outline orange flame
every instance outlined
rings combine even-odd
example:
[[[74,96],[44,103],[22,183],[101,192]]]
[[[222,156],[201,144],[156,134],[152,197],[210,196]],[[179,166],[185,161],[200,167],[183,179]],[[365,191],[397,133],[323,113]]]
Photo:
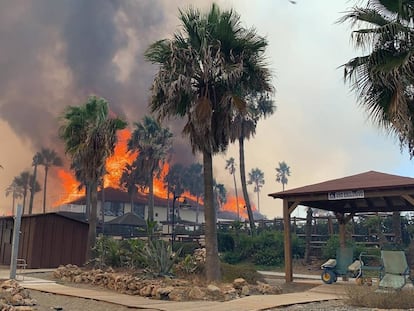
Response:
[[[118,132],[118,141],[113,154],[110,158],[107,159],[106,168],[107,173],[104,178],[104,187],[120,188],[119,182],[126,164],[132,164],[137,154],[128,152],[127,143],[131,136],[130,130],[125,129]],[[56,202],[52,205],[55,207],[72,202],[84,196],[85,194],[85,189],[79,190],[80,183],[77,181],[72,172],[64,169],[59,169],[57,173],[62,185],[65,194]],[[167,198],[168,195],[167,188],[164,182],[164,177],[168,174],[169,168],[168,163],[165,163],[159,177],[154,179],[154,195],[161,198]],[[221,208],[221,210],[231,212],[237,215],[236,197],[229,197],[226,202]],[[247,211],[245,207],[245,202],[243,198],[238,197],[239,213],[241,218],[247,219],[248,217]],[[187,191],[180,197],[184,197],[193,201],[195,203],[198,199]],[[203,204],[202,199],[199,199],[199,203]],[[251,209],[256,210],[256,209],[253,205]],[[172,199],[172,194],[170,194],[170,199]]]
[[[127,143],[131,136],[131,132],[127,129],[125,129],[118,132],[118,141],[115,147],[113,155],[107,159],[106,164],[106,169],[107,173],[104,177],[104,187],[120,188],[119,183],[123,173],[123,170],[127,164],[131,164],[137,156],[137,153],[129,153]]]
[[[222,205],[221,210],[222,211],[223,211],[231,212],[237,215],[237,203],[238,201],[239,212],[240,218],[247,219],[248,219],[248,215],[244,198],[240,197],[237,198],[237,201],[235,196],[230,196],[232,197],[228,197],[226,203]],[[252,211],[256,211],[256,207],[251,202]]]
[[[127,164],[132,164],[132,163],[136,157],[137,153],[129,153],[127,143],[131,136],[131,133],[127,128],[118,132],[118,141],[115,147],[113,155],[106,160],[106,169],[107,173],[104,178],[104,187],[120,188],[119,182],[123,172],[123,170]],[[58,178],[61,180],[65,195],[52,205],[56,207],[76,200],[85,195],[85,190],[78,190],[80,183],[77,181],[72,172],[62,169],[58,169]],[[159,178],[154,178],[154,195],[165,198],[167,197],[167,191],[164,185],[163,179],[168,173],[170,165],[166,164],[163,167]]]

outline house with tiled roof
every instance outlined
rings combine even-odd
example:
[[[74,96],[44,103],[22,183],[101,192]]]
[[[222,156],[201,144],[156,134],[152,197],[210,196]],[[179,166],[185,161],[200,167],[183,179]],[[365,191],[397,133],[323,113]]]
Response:
[[[145,220],[148,216],[148,207],[149,195],[139,192],[133,195],[132,200],[128,193],[120,189],[108,187],[98,193],[98,217],[102,220],[102,210],[104,210],[104,219],[105,223],[113,220],[128,213],[132,213]],[[174,203],[175,219],[200,224],[204,223],[204,209],[201,203],[197,205],[195,201],[185,198],[185,204],[182,202],[184,198],[181,198]],[[154,220],[159,223],[171,221],[172,217],[173,204],[172,199],[162,198],[154,195]],[[86,207],[86,197],[84,196],[60,207],[61,211],[85,213]],[[101,207],[104,198],[104,208]]]

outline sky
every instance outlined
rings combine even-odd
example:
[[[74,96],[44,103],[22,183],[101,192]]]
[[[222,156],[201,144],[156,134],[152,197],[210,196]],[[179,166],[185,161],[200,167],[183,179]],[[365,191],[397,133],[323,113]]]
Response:
[[[93,0],[89,1],[75,0],[48,0],[28,1],[19,0],[0,2],[0,96],[0,166],[0,189],[5,189],[20,172],[31,168],[32,157],[43,146],[55,149],[64,157],[63,145],[57,137],[58,119],[65,106],[82,104],[91,93],[105,97],[110,103],[111,110],[131,122],[138,121],[148,112],[147,106],[150,85],[156,68],[143,60],[143,53],[150,43],[169,36],[179,27],[178,8],[186,8],[191,1],[141,0]],[[355,95],[343,80],[343,70],[340,66],[355,56],[363,55],[364,51],[356,50],[350,41],[351,25],[335,23],[355,1],[297,0],[294,5],[289,0],[260,1],[223,0],[217,2],[223,9],[232,7],[239,14],[244,25],[256,28],[258,34],[267,38],[269,45],[265,56],[274,75],[273,82],[276,89],[274,98],[277,109],[274,115],[259,122],[255,137],[246,143],[246,172],[257,167],[264,172],[265,184],[260,193],[260,212],[269,218],[282,216],[282,202],[267,195],[282,190],[282,185],[276,182],[276,167],[283,160],[290,166],[291,172],[287,185],[289,189],[373,170],[391,174],[414,177],[414,168],[406,150],[401,151],[397,140],[372,123],[364,109],[358,104]],[[225,168],[226,159],[234,157],[238,165],[238,145],[232,145],[225,154],[216,155],[213,161],[215,178],[231,192],[234,188],[232,178]],[[168,124],[176,134],[174,148],[180,159],[189,163],[194,160],[189,146],[180,136],[180,122]],[[0,214],[6,214],[11,208],[11,198],[0,194]],[[59,182],[52,173],[51,202],[61,194]],[[248,186],[252,203],[256,204],[257,199],[252,186]],[[197,7],[208,8],[210,1],[196,1]],[[242,193],[237,172],[238,193]],[[300,209],[293,215],[305,215]]]

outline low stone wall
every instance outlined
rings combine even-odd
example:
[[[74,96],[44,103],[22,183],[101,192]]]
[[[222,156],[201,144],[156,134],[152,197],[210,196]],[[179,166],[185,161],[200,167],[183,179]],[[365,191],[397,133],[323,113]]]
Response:
[[[18,282],[14,280],[6,280],[0,283],[0,311],[26,311],[37,310],[31,306],[35,306],[37,304],[36,300],[31,298],[28,291],[21,286],[20,286]]]
[[[117,291],[124,294],[137,295],[163,300],[181,301],[198,300],[203,300],[226,301],[249,295],[281,294],[283,290],[279,287],[260,282],[255,285],[248,284],[245,280],[241,278],[235,279],[232,284],[227,284],[202,286],[195,284],[189,280],[184,279],[166,278],[146,279],[143,277],[135,276],[131,274],[115,272],[112,268],[105,271],[99,269],[89,270],[84,270],[74,265],[66,265],[58,268],[53,274],[55,278],[65,282],[84,283],[98,286]]]

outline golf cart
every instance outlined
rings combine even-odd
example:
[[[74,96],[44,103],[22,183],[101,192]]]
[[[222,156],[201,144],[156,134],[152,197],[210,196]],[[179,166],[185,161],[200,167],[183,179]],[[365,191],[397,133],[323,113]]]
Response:
[[[361,267],[362,263],[359,259],[354,261],[353,258],[353,248],[338,248],[336,254],[336,259],[330,259],[321,265],[322,272],[321,277],[322,281],[326,284],[331,284],[337,281],[337,277],[353,277],[358,278],[361,274]]]

